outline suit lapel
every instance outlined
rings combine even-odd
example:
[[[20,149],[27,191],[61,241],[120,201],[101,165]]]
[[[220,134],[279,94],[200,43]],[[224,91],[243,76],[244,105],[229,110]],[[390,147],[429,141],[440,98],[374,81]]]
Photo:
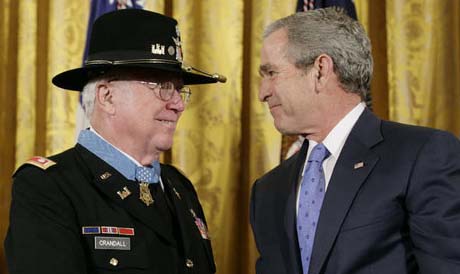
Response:
[[[82,146],[77,144],[76,149],[82,157],[85,164],[91,171],[94,177],[94,185],[111,200],[116,204],[123,208],[132,216],[142,223],[146,225],[166,240],[172,244],[174,243],[172,232],[167,230],[162,223],[163,218],[157,211],[152,208],[148,208],[144,203],[139,200],[139,188],[136,182],[127,179],[117,171],[105,162],[90,152]],[[131,193],[125,198],[123,200],[117,192],[123,192],[125,187]]]
[[[322,206],[315,237],[315,244],[312,252],[310,268],[310,274],[319,274],[332,247],[349,209],[353,201],[361,186],[378,161],[379,157],[371,151],[371,147],[383,140],[380,131],[380,120],[366,109],[358,120],[351,132],[345,144],[334,169]]]
[[[284,228],[281,239],[286,239],[281,244],[282,252],[285,262],[286,268],[288,269],[288,273],[300,273],[301,265],[300,255],[298,249],[296,227],[296,205],[297,189],[300,173],[301,173],[308,149],[308,141],[304,141],[304,142],[296,157],[295,161],[290,165],[286,167],[289,171],[290,169],[287,186],[288,195],[286,203],[284,218]]]

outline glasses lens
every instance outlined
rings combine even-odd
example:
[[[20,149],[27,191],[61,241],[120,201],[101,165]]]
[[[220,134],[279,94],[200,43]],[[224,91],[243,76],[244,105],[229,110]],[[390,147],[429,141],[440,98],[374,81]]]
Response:
[[[163,82],[165,83],[161,83],[160,90],[160,98],[165,101],[167,101],[171,99],[172,98],[175,91],[175,88],[173,83],[171,82]]]
[[[189,87],[184,87],[180,89],[179,92],[180,95],[182,100],[185,104],[189,103],[191,95],[191,91]]]

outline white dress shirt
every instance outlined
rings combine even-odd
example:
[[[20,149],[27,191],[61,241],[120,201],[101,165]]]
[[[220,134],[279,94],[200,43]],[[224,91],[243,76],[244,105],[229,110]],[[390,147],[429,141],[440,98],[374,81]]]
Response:
[[[327,148],[330,153],[330,156],[324,160],[322,165],[323,167],[325,178],[325,187],[326,191],[336,163],[339,157],[343,147],[353,127],[364,110],[365,108],[365,103],[362,102],[357,105],[344,117],[343,117],[329,133],[323,141],[324,146]],[[301,174],[303,174],[307,165],[310,154],[313,149],[318,143],[312,140],[308,140],[309,142],[308,150],[306,158],[303,169]],[[299,195],[300,187],[300,183],[297,189],[297,195],[296,210],[298,207]]]

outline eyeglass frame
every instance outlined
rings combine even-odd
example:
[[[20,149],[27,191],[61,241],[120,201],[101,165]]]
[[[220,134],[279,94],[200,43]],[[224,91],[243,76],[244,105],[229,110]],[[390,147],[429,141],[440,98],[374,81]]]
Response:
[[[192,94],[191,90],[188,86],[184,86],[178,89],[174,83],[170,81],[162,82],[158,83],[158,82],[143,81],[137,80],[112,79],[107,82],[119,81],[123,81],[136,82],[144,85],[148,88],[153,91],[159,91],[154,93],[158,98],[165,102],[167,102],[174,97],[174,92],[178,93],[180,97],[182,102],[186,105],[190,102],[190,98]],[[165,88],[164,85],[171,85],[171,88]]]

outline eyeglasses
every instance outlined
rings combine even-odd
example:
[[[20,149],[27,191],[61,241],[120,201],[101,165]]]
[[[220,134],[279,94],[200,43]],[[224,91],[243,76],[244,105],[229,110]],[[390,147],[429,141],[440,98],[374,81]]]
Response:
[[[189,103],[190,99],[192,93],[190,88],[185,86],[180,88],[177,88],[174,83],[170,82],[165,82],[159,83],[143,81],[135,81],[142,84],[146,86],[150,89],[156,92],[158,92],[157,96],[162,100],[164,101],[168,101],[172,99],[176,91],[177,92],[178,92],[184,104],[185,104]]]
[[[167,101],[171,100],[176,92],[178,93],[182,101],[185,105],[190,102],[190,98],[192,93],[190,87],[185,87],[177,88],[174,83],[169,81],[160,83],[144,81],[132,81],[142,84],[146,86],[153,91],[154,91],[157,96],[163,101]],[[120,81],[120,79],[110,79],[109,82]]]

